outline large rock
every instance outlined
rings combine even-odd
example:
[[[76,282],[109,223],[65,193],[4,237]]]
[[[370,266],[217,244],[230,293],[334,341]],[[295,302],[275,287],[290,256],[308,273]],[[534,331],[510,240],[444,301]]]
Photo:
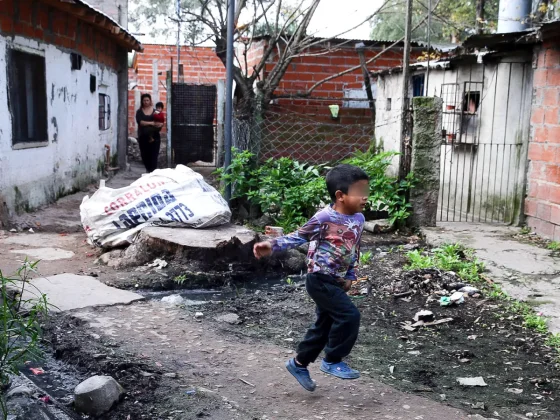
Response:
[[[81,413],[93,416],[98,416],[107,413],[111,409],[114,404],[118,402],[124,393],[124,389],[118,384],[116,380],[109,376],[95,376],[86,380],[78,385],[75,390],[75,410]]]

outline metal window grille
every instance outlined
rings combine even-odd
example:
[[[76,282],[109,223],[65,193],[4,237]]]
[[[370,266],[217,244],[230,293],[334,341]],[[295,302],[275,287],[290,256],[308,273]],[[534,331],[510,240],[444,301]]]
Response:
[[[102,132],[111,128],[111,116],[110,97],[105,94],[99,94],[99,128]]]

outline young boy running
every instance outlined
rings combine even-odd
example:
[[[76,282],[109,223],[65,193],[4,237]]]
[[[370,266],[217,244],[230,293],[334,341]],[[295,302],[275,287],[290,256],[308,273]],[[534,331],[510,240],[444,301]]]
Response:
[[[306,280],[306,290],[317,305],[316,311],[317,319],[307,332],[305,338],[299,344],[296,357],[286,362],[286,368],[307,391],[315,391],[316,383],[311,379],[307,366],[315,361],[324,348],[325,354],[320,369],[324,372],[343,379],[355,379],[360,376],[359,372],[349,367],[342,359],[350,353],[358,336],[360,320],[360,313],[346,293],[356,278],[354,267],[358,257],[360,239],[363,231],[364,217],[361,212],[365,209],[369,193],[369,179],[366,173],[359,168],[349,165],[339,165],[328,172],[326,179],[327,188],[333,204],[315,214],[307,223],[296,232],[276,239],[255,244],[254,253],[257,259],[269,256],[274,252],[294,248],[310,241],[308,256],[308,272]]]

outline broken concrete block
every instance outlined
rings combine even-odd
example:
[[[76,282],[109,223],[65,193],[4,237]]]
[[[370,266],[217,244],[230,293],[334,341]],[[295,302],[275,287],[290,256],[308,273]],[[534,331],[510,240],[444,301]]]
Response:
[[[124,392],[124,390],[115,379],[109,376],[93,376],[78,385],[75,390],[75,400],[74,405],[77,412],[93,416],[98,416],[107,413],[111,409],[113,405],[119,401]]]

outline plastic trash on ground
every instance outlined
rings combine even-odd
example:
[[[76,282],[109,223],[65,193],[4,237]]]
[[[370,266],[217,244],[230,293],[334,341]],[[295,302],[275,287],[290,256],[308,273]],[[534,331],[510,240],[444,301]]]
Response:
[[[225,224],[230,221],[231,212],[227,203],[218,191],[204,181],[202,176],[184,165],[177,165],[176,169],[161,169],[145,175],[128,186],[118,189],[109,188],[102,185],[91,197],[86,196],[80,207],[81,221],[89,240],[92,244],[106,248],[110,248],[132,243],[140,230],[148,226],[156,226],[204,228]]]

